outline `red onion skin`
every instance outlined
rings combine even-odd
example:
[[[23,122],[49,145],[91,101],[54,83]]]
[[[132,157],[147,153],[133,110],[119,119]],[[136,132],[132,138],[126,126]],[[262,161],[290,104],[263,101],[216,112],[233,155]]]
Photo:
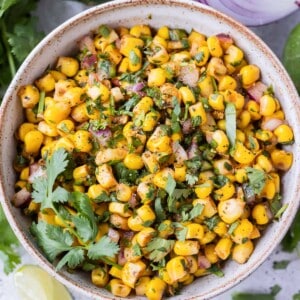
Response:
[[[211,264],[206,257],[207,256],[201,255],[199,253],[198,258],[198,267],[201,269],[207,269],[211,267]]]
[[[187,153],[181,145],[177,142],[173,142],[172,145],[173,152],[175,157],[175,161],[179,164],[181,164],[188,159],[188,157]]]
[[[98,142],[101,146],[106,146],[108,142],[112,136],[112,134],[111,130],[107,127],[106,129],[100,130],[95,130],[89,129],[89,130],[97,140]]]
[[[113,241],[117,243],[119,242],[120,236],[119,232],[117,230],[110,228],[109,227],[108,236],[112,241]]]
[[[92,54],[96,55],[97,53],[96,48],[95,48],[93,39],[88,35],[86,35],[80,40],[78,44],[79,44],[79,48],[82,52],[83,51],[86,49]]]
[[[197,84],[199,77],[199,70],[193,65],[186,65],[188,66],[183,66],[180,68],[179,75],[179,80],[183,82],[185,84],[191,87],[193,87],[197,86]]]
[[[124,247],[121,247],[119,252],[118,255],[118,264],[122,266],[124,266],[127,261],[124,254]]]
[[[28,181],[29,183],[33,183],[34,180],[39,177],[46,176],[46,173],[42,166],[38,163],[34,163],[29,166],[29,176]]]
[[[82,59],[81,64],[81,68],[84,69],[90,69],[94,67],[96,65],[97,61],[97,56],[94,54],[90,55],[87,55]]]
[[[285,123],[283,120],[274,118],[272,118],[262,121],[261,126],[262,129],[264,130],[268,130],[273,131],[279,126]]]

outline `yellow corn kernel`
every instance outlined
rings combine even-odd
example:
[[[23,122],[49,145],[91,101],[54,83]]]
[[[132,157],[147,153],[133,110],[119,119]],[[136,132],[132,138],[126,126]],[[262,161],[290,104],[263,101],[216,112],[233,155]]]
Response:
[[[208,102],[211,107],[215,110],[224,111],[225,108],[224,103],[224,96],[222,94],[214,93],[210,95],[209,94]]]
[[[276,193],[276,189],[275,182],[271,179],[268,178],[265,183],[264,187],[261,193],[261,197],[263,197],[269,200],[272,200],[274,197]]]
[[[161,46],[165,48],[167,47],[167,43],[166,39],[163,38],[158,35],[155,35],[152,41],[152,42],[154,45],[158,45]]]
[[[84,91],[82,88],[78,87],[71,87],[64,93],[63,97],[63,101],[68,103],[71,106],[69,107],[73,107],[80,104],[84,102],[84,100],[82,96],[84,92]]]
[[[167,39],[165,40],[169,39],[169,28],[167,26],[163,26],[159,28],[157,32],[157,35],[163,38],[163,39]]]
[[[233,232],[231,236],[231,238],[235,243],[239,244],[243,243],[246,239],[250,238],[251,235],[254,229],[254,227],[252,223],[247,219],[242,219],[239,223],[238,225]]]
[[[255,121],[260,119],[261,117],[260,112],[260,108],[259,104],[255,101],[253,100],[251,100],[247,102],[246,107],[247,111],[250,113],[252,121],[253,120],[255,120]]]
[[[26,189],[27,182],[23,180],[20,180],[16,182],[14,186],[15,186],[16,189],[21,189],[25,188]]]
[[[128,67],[130,72],[135,72],[141,69],[142,65],[142,55],[141,50],[137,48],[134,48],[129,51],[129,57],[128,55],[129,62]]]
[[[154,212],[150,206],[146,204],[145,204],[141,206],[136,210],[137,215],[141,218],[142,222],[147,224],[149,226],[150,223],[153,223],[156,217],[155,213]]]
[[[167,287],[167,285],[163,280],[158,277],[153,277],[148,283],[146,288],[146,292],[145,294],[148,300],[161,300],[163,297],[164,292]]]
[[[207,275],[207,270],[204,268],[199,268],[193,275],[196,277],[200,277],[206,275]]]
[[[273,133],[271,131],[267,130],[257,130],[255,133],[255,137],[259,140],[264,142],[269,140],[273,137]]]
[[[31,85],[25,85],[20,88],[17,94],[21,101],[23,108],[33,108],[39,101],[40,95],[39,91],[35,86]]]
[[[232,76],[226,75],[220,78],[218,85],[218,90],[220,91],[224,91],[229,89],[234,90],[237,88],[237,83],[235,79]]]
[[[195,256],[187,256],[185,257],[187,261],[187,269],[190,274],[192,274],[196,272],[198,268],[198,264],[197,259]]]
[[[129,67],[129,59],[126,57],[124,57],[121,61],[118,67],[118,72],[122,74],[122,73],[126,73],[128,71]]]
[[[103,164],[103,165],[97,167],[96,170],[96,178],[99,183],[104,189],[108,189],[113,187],[117,185],[117,182],[113,175],[111,166],[107,164]]]
[[[137,188],[137,193],[139,196],[142,202],[142,203],[147,204],[151,203],[153,200],[153,186],[150,184],[146,182],[140,182]]]
[[[219,153],[222,154],[227,152],[229,148],[229,141],[227,136],[224,131],[220,130],[215,130],[212,135],[212,139],[216,144],[215,150]]]
[[[272,96],[268,95],[263,95],[260,99],[260,114],[263,116],[270,116],[275,112],[276,108],[276,102],[274,98]]]
[[[240,183],[244,183],[246,181],[248,177],[247,178],[247,173],[245,169],[243,168],[239,169],[236,169],[235,172],[235,177],[236,181]]]
[[[34,155],[38,154],[40,148],[43,142],[43,135],[40,131],[36,130],[32,130],[27,133],[24,138],[24,149],[26,153]]]
[[[200,125],[205,124],[207,120],[207,118],[205,110],[202,103],[201,102],[197,102],[199,103],[194,104],[189,107],[189,112],[191,117],[193,118],[200,117]]]
[[[217,245],[210,243],[212,244],[206,244],[204,248],[204,254],[208,261],[212,264],[213,264],[219,261],[219,258],[215,250],[215,246]]]
[[[199,242],[197,241],[188,240],[184,241],[178,241],[178,239],[175,243],[174,248],[175,249],[173,249],[176,255],[186,256],[189,255],[193,255],[198,254],[200,247]]]
[[[217,127],[221,130],[226,131],[226,120],[219,120],[217,123]]]
[[[184,256],[176,256],[168,261],[166,267],[168,274],[172,281],[176,281],[182,278],[187,274],[188,274],[186,268],[188,262]]]
[[[256,226],[253,226],[253,230],[250,235],[249,238],[250,239],[255,239],[260,237],[261,236],[260,232]]]
[[[257,156],[256,161],[259,166],[267,173],[271,172],[273,168],[272,163],[269,158],[264,155],[260,154],[262,155]]]
[[[215,199],[219,201],[223,201],[228,199],[232,197],[235,193],[235,186],[231,182],[227,182],[224,186],[216,190],[215,190],[213,194]]]
[[[195,187],[195,192],[198,198],[203,199],[208,197],[211,193],[213,189],[213,181],[211,180],[209,180],[204,183]]]
[[[109,275],[107,271],[103,268],[99,267],[97,268],[92,270],[91,275],[91,279],[93,284],[100,287],[105,287],[107,284],[109,280]]]
[[[194,104],[196,101],[195,97],[193,93],[190,88],[186,86],[183,86],[179,88],[179,93],[180,91],[181,97],[182,99],[185,104]]]
[[[200,245],[205,245],[211,243],[214,239],[215,241],[216,236],[216,233],[212,231],[210,231],[206,228],[205,227],[205,232],[204,236],[200,241]]]
[[[109,273],[112,277],[116,278],[121,279],[122,275],[122,269],[117,268],[116,266],[112,266],[109,271]]]
[[[151,98],[146,96],[147,97],[144,97],[137,103],[133,109],[133,113],[135,116],[139,116],[141,114],[145,114],[150,111],[154,104],[152,99]]]
[[[240,114],[238,119],[237,120],[237,127],[241,129],[242,129],[246,128],[249,124],[251,120],[251,115],[248,110],[243,110]]]
[[[193,206],[195,206],[198,204],[204,205],[204,207],[202,211],[201,217],[204,217],[209,218],[216,214],[217,213],[217,209],[215,204],[213,200],[209,197],[208,198],[202,199],[195,199],[193,202]]]
[[[128,226],[130,230],[135,231],[140,231],[145,228],[143,225],[144,222],[143,221],[139,216],[132,216],[128,218]]]
[[[193,42],[202,43],[200,42],[205,42],[206,38],[205,35],[194,30],[192,30],[189,35],[188,38],[189,43],[192,44]]]
[[[252,253],[254,249],[254,246],[251,240],[248,240],[247,242],[240,244],[238,244],[233,247],[232,254],[232,259],[238,263],[241,264],[243,264],[248,260]]]
[[[221,221],[219,221],[215,227],[214,226],[213,230],[218,236],[222,237],[226,235],[228,230],[227,229],[227,224],[225,222]]]
[[[166,136],[156,137],[151,135],[147,142],[147,148],[152,152],[156,152],[171,153],[172,151],[170,144],[171,140],[170,137]]]
[[[256,205],[255,205],[252,211],[252,216],[258,225],[264,225],[270,222],[270,216],[268,204],[264,203],[260,203]]]
[[[125,217],[130,217],[132,215],[132,211],[129,209],[125,203],[115,202],[110,202],[108,208],[109,212],[120,215],[120,216]]]
[[[93,100],[100,98],[103,103],[108,101],[110,96],[110,90],[104,84],[100,83],[96,84],[98,85],[94,85],[88,88],[86,92],[87,95]]]
[[[75,125],[73,121],[68,119],[64,120],[63,120],[58,123],[56,128],[59,135],[64,136],[65,136],[73,132],[75,128]]]
[[[74,144],[77,151],[81,152],[85,152],[87,153],[91,151],[93,146],[92,145],[92,134],[89,132],[85,130],[79,130],[75,132],[74,137]]]
[[[151,173],[156,173],[160,168],[157,157],[156,155],[149,151],[144,151],[142,155],[142,159],[147,170]]]
[[[34,201],[30,201],[30,202],[27,209],[30,215],[31,214],[33,213],[37,214],[40,210],[40,205],[41,207],[40,203],[35,203]]]
[[[145,117],[142,128],[144,132],[145,131],[148,132],[153,131],[158,122],[160,117],[160,113],[156,111],[149,111],[145,116]]]
[[[166,77],[165,70],[161,68],[154,68],[152,69],[151,69],[148,75],[148,86],[151,87],[159,87],[163,85],[166,81]]]
[[[127,231],[131,229],[132,230],[134,230],[129,227],[129,219],[133,217],[126,218],[121,216],[117,214],[111,214],[109,221],[113,226],[113,227]],[[140,228],[139,230],[141,230]]]
[[[121,280],[119,279],[113,279],[111,280],[110,280],[108,285],[109,285],[110,290],[113,295],[120,297],[126,297],[130,294],[131,290],[132,289]]]
[[[63,137],[62,137],[56,141],[55,140],[55,144],[53,146],[53,150],[55,151],[59,149],[60,148],[62,148],[69,152],[71,152],[73,151],[75,147],[74,144],[71,139],[67,136]]]
[[[83,87],[87,84],[89,76],[88,70],[84,69],[80,69],[74,78],[79,86],[82,87]]]
[[[129,54],[132,49],[141,48],[144,46],[144,42],[142,39],[138,38],[128,35],[124,35],[121,39],[120,51],[124,56],[129,57]]]
[[[281,110],[276,111],[272,116],[269,117],[272,118],[276,118],[282,120],[286,119],[285,118],[285,115],[283,111]]]
[[[166,49],[166,48],[161,45],[155,44],[153,43],[151,46],[152,53],[151,55],[147,55],[147,58],[149,62],[155,65],[160,65],[165,63],[169,61],[169,55]]]
[[[54,137],[58,136],[57,128],[56,128],[55,124],[50,124],[44,121],[40,121],[38,125],[38,130],[45,135],[49,137]]]
[[[137,296],[145,296],[147,290],[147,286],[151,279],[149,276],[142,276],[144,277],[140,277],[136,283],[135,288],[135,292]]]
[[[44,211],[39,211],[38,216],[38,218],[39,222],[41,220],[47,223],[52,225],[56,225],[55,220],[54,221],[55,214],[52,209],[47,209],[49,208],[42,210]]]
[[[66,75],[58,71],[54,70],[49,70],[48,72],[50,73],[56,82],[60,80],[65,80],[67,79]]]
[[[75,185],[74,183],[73,188],[73,190],[79,192],[84,193],[85,191],[85,186],[79,185]]]
[[[169,220],[165,220],[160,224],[158,232],[159,237],[164,238],[166,238],[174,233],[174,229],[171,221]]]
[[[162,268],[158,271],[159,273],[159,278],[160,278],[165,282],[170,285],[174,284],[175,283],[170,277],[166,269],[167,268]]]
[[[28,180],[29,174],[29,167],[24,167],[26,168],[23,168],[21,172],[19,178],[21,179],[19,180],[24,180],[24,181]]]
[[[79,67],[79,63],[75,58],[71,57],[59,57],[58,60],[56,67],[57,70],[69,77],[71,77],[75,76],[78,71]]]
[[[95,163],[98,165],[102,165],[100,164],[107,163],[113,161],[122,161],[126,156],[128,152],[127,150],[120,148],[106,148],[106,149],[98,151],[97,156],[96,154]]]
[[[129,153],[125,156],[124,160],[124,164],[128,169],[137,170],[138,170],[144,167],[144,163],[140,155],[133,153]]]
[[[46,108],[44,114],[44,120],[49,124],[57,124],[68,117],[71,111],[71,108],[69,104],[64,102],[56,102]]]
[[[165,189],[167,184],[168,178],[170,175],[173,179],[174,177],[174,171],[172,169],[168,168],[165,168],[155,174],[153,180],[154,185],[155,185],[160,188]]]
[[[279,170],[286,171],[291,167],[293,160],[293,153],[283,150],[278,149],[274,149],[271,153],[271,160],[273,164],[274,168],[278,169]]]
[[[174,179],[179,182],[182,182],[186,180],[186,169],[187,169],[185,165],[174,165]]]
[[[249,86],[253,84],[259,79],[260,75],[260,69],[255,65],[250,65],[252,64],[242,67],[239,73],[241,76],[243,86],[245,87]]]
[[[269,173],[269,175],[273,181],[275,185],[276,194],[277,193],[281,192],[280,191],[280,177],[278,173],[277,173],[271,172],[273,173]]]
[[[200,79],[198,83],[198,88],[199,86],[201,96],[208,98],[214,91],[214,88],[212,82],[212,77],[208,75],[207,75],[203,78]]]
[[[236,46],[234,45],[230,45],[227,49],[224,57],[224,61],[228,64],[232,65],[234,67],[240,65],[244,57],[244,54],[242,50]]]
[[[75,181],[77,184],[81,184],[83,182],[88,178],[90,169],[88,165],[86,164],[80,166],[75,168],[73,171],[73,177]]]
[[[249,164],[254,160],[255,156],[251,151],[244,146],[241,142],[237,142],[235,146],[235,148],[232,154],[233,159],[239,163],[244,164]]]
[[[191,58],[190,52],[186,51],[179,51],[181,52],[174,53],[171,57],[171,61],[176,63],[180,63],[185,62],[190,60]]]
[[[156,236],[156,230],[150,227],[148,227],[141,230],[141,231],[136,234],[136,240],[140,247],[146,247],[149,242],[150,242],[152,238]]]
[[[33,130],[35,130],[35,125],[31,123],[23,123],[19,126],[18,131],[18,138],[22,141],[24,141],[25,135],[29,132]]]
[[[230,102],[234,104],[237,111],[238,110],[243,109],[245,102],[244,96],[243,95],[239,93],[234,90],[232,90],[228,89],[223,92],[220,93],[222,93],[224,97],[224,101],[226,102]]]
[[[232,174],[233,172],[233,166],[230,160],[225,158],[221,159],[219,159],[214,161],[213,163],[213,167],[215,171],[216,174],[226,175],[228,174]]]
[[[109,59],[116,65],[118,65],[122,59],[122,56],[118,49],[117,49],[115,45],[111,44],[105,47],[104,52],[104,53],[108,55]]]
[[[199,240],[203,238],[204,236],[204,227],[201,225],[196,223],[186,224],[187,233],[186,231],[186,239],[199,239]],[[178,255],[182,255],[184,254],[180,254]]]
[[[215,36],[211,36],[207,38],[207,44],[210,54],[215,57],[221,57],[223,54],[223,50],[220,43],[219,39]]]
[[[140,260],[136,262],[126,262],[122,270],[122,280],[126,285],[132,287],[130,288],[134,288],[135,284],[137,281],[142,272],[143,271],[147,268],[146,267],[145,263]]]
[[[223,201],[221,201],[218,205],[218,211],[219,215],[224,222],[230,224],[234,222],[242,216],[243,212],[244,212],[245,202],[237,198],[233,198]]]
[[[116,196],[119,201],[124,202],[128,202],[131,198],[132,194],[132,190],[131,190],[130,186],[127,185],[123,183],[118,183],[116,187]]]
[[[230,238],[228,238],[224,237],[226,238],[221,238],[217,243],[215,247],[215,251],[218,257],[222,259],[222,260],[226,260],[229,256],[231,252],[231,250],[233,243]]]
[[[86,109],[86,105],[87,104],[83,103],[79,105],[78,105],[73,108],[72,107],[71,116],[76,122],[81,123],[85,122],[89,120],[89,116],[87,114]]]
[[[49,92],[53,91],[55,87],[55,80],[51,74],[52,73],[49,73],[40,78],[35,81],[36,86],[42,91]]]
[[[283,125],[279,125],[274,131],[274,133],[277,138],[277,142],[280,143],[287,144],[285,143],[290,143],[293,141],[294,137],[293,132],[290,126],[285,124],[281,124]]]
[[[206,65],[210,57],[210,52],[208,47],[203,45],[204,46],[200,46],[196,41],[195,45],[195,47],[193,43],[191,47],[191,51],[192,53],[192,49],[195,48],[195,53],[191,54],[193,55],[194,62],[195,61],[197,66],[202,66]]]

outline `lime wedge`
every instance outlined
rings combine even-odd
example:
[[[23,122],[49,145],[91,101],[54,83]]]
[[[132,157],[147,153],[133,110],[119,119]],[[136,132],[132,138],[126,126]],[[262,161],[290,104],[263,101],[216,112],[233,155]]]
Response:
[[[37,300],[35,299],[44,300],[55,300],[59,299],[66,300],[72,300],[71,296],[67,289],[60,283],[41,268],[37,266],[33,265],[24,265],[17,270],[14,275],[14,283],[21,300]]]

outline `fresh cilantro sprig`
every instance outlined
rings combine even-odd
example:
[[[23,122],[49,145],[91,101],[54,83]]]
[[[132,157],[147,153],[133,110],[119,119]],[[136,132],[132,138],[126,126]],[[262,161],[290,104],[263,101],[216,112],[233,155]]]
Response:
[[[93,260],[101,259],[107,263],[112,263],[107,257],[115,255],[119,250],[119,246],[108,237],[104,235],[97,243],[95,240],[98,230],[95,216],[91,205],[90,200],[86,194],[76,191],[71,193],[59,186],[55,187],[58,178],[66,169],[68,165],[68,153],[63,149],[58,149],[46,161],[46,176],[39,177],[34,180],[32,196],[34,202],[41,204],[41,210],[52,209],[67,229],[40,221],[32,224],[31,230],[49,260],[53,261],[63,255],[57,265],[57,269],[61,269],[65,264],[72,269],[84,262],[86,258]],[[65,208],[66,202],[78,213],[73,215],[69,214]],[[80,241],[79,246],[73,246],[76,240]]]
[[[155,262],[158,262],[163,259],[166,255],[170,253],[174,246],[175,241],[173,240],[169,240],[157,237],[155,238],[153,238],[149,243],[146,248],[146,250],[150,252],[149,259]]]

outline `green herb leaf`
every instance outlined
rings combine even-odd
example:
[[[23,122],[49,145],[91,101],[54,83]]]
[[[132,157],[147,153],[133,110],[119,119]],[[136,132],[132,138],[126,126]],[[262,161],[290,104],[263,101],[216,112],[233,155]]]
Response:
[[[239,223],[239,221],[235,221],[235,222],[231,224],[228,230],[228,234],[230,235],[233,234],[234,230],[238,227]]]
[[[224,275],[223,271],[215,264],[213,265],[209,268],[206,270],[213,274],[219,277],[223,277]]]
[[[160,222],[166,219],[166,215],[161,203],[161,198],[156,198],[155,200],[154,207],[157,221]]]
[[[166,187],[165,189],[170,196],[172,196],[176,186],[176,182],[173,177],[169,174],[168,175]]]
[[[118,253],[120,249],[118,245],[118,244],[113,241],[107,236],[103,236],[98,242],[89,246],[88,252],[87,254],[90,259],[101,259],[101,257],[112,257]]]
[[[162,238],[156,237],[157,238],[153,238],[148,244],[146,248],[146,250],[150,252],[149,259],[155,262],[159,262],[161,260],[173,249],[175,241],[173,240],[167,240]]]
[[[204,205],[199,203],[197,203],[189,213],[189,219],[191,220],[201,215],[202,212],[204,208]]]
[[[175,233],[176,237],[179,241],[185,241],[187,232],[187,227],[186,227],[180,223],[176,222],[174,222],[173,225],[175,229]]]
[[[42,249],[50,261],[53,262],[58,255],[64,252],[72,249],[72,245],[74,241],[72,236],[68,231],[64,231],[61,227],[52,225],[41,221],[37,223],[33,223],[31,227],[31,231],[36,238],[39,245]]]
[[[2,207],[0,205],[0,237],[1,235],[0,244],[0,259],[3,261],[4,271],[7,274],[13,271],[14,269],[21,261],[20,257],[15,248],[19,245],[19,243],[5,217]]]
[[[226,104],[225,112],[226,130],[226,134],[229,140],[232,147],[234,147],[236,139],[236,109],[234,104],[230,102]]]
[[[293,300],[300,300],[300,290],[299,293],[294,294],[293,296]]]
[[[129,60],[132,64],[133,65],[138,65],[140,63],[140,59],[138,55],[136,54],[134,50],[131,50],[129,53]]]
[[[262,191],[265,185],[266,181],[266,175],[264,171],[257,169],[249,167],[246,167],[246,170],[249,181],[250,186],[252,187],[255,193],[255,194],[259,195]]]
[[[273,264],[273,269],[277,269],[275,270],[282,269],[286,269],[286,268],[291,261],[287,260],[283,260],[281,261],[274,261]]]
[[[300,241],[300,210],[299,210],[288,232],[282,242],[282,247],[284,251],[291,252],[296,248]]]
[[[188,184],[189,185],[191,186],[198,182],[198,176],[196,175],[191,174],[187,173],[186,176],[186,178],[185,178]]]
[[[132,247],[133,251],[133,255],[136,256],[142,256],[142,253],[140,247],[138,243],[134,244],[134,246]]]
[[[83,249],[79,248],[73,248],[63,256],[63,257],[59,262],[56,267],[56,270],[61,270],[64,265],[68,265],[68,267],[73,269],[75,268],[83,262],[85,258],[85,253]]]
[[[214,229],[217,224],[221,221],[220,217],[217,215],[216,215],[212,217],[204,220],[204,224],[207,226],[210,231]]]
[[[283,63],[288,72],[292,79],[299,93],[300,93],[300,58],[299,54],[300,42],[300,24],[298,24],[290,33],[288,37],[284,48],[283,55]]]

